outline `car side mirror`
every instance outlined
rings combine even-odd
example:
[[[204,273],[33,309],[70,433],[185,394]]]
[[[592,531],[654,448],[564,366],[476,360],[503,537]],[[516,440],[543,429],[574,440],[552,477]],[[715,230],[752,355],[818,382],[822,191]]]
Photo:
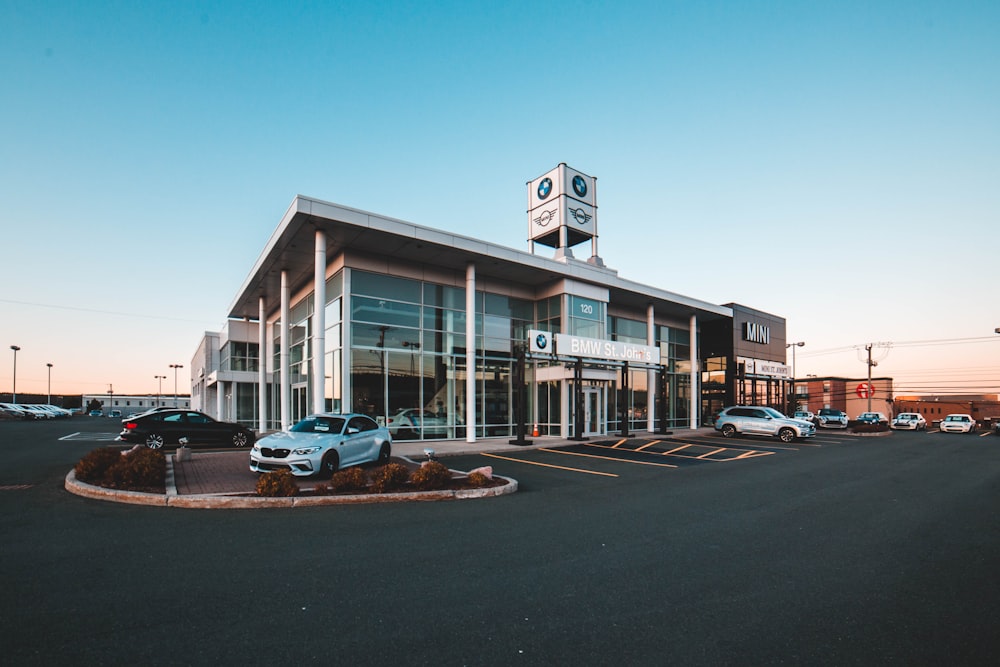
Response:
[[[351,435],[356,434],[360,432],[360,429],[352,427],[348,427],[347,431],[346,431],[348,435]]]

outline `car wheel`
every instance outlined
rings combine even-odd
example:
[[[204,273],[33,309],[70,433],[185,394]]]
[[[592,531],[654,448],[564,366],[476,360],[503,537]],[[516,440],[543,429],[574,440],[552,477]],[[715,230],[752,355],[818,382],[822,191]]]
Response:
[[[233,434],[231,438],[231,442],[234,447],[245,447],[250,441],[250,437],[248,433],[244,431],[238,431]]]
[[[786,443],[790,443],[794,441],[796,437],[795,431],[790,428],[783,428],[779,431],[778,436],[781,441]]]
[[[726,424],[722,426],[721,431],[724,437],[731,438],[735,436],[737,432],[735,427],[731,424]]]
[[[165,441],[163,436],[155,433],[147,436],[145,442],[146,446],[151,449],[161,449],[163,446]]]
[[[384,443],[381,447],[378,458],[378,463],[382,465],[389,463],[391,456],[391,447],[389,443]]]
[[[333,477],[331,476],[339,470],[339,455],[334,451],[329,451],[324,456],[318,474],[325,477]]]

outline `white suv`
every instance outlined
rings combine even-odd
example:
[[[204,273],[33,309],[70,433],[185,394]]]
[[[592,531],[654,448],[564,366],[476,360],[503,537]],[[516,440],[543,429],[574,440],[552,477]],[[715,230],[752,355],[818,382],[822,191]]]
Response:
[[[739,434],[774,436],[787,443],[799,438],[807,438],[815,435],[816,427],[811,422],[789,418],[773,408],[760,406],[735,406],[724,409],[717,418],[713,427],[728,438]]]

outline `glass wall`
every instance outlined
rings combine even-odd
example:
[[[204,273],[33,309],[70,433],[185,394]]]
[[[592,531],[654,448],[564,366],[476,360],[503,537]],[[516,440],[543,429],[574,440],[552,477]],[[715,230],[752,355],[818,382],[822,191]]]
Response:
[[[352,271],[350,308],[352,409],[369,415],[387,426],[395,439],[464,438],[466,423],[466,322],[464,289],[357,271]],[[534,302],[481,292],[476,295],[476,413],[477,437],[509,436],[513,429],[511,376],[515,345],[524,340],[528,329],[534,326]]]

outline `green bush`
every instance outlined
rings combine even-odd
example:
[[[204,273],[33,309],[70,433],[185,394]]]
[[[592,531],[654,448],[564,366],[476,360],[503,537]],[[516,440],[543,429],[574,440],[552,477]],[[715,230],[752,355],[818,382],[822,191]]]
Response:
[[[397,490],[403,487],[409,479],[409,472],[405,465],[397,463],[389,463],[387,465],[374,469],[371,475],[372,485],[372,489],[377,493],[384,493],[390,491]]]
[[[339,492],[362,491],[366,489],[368,485],[368,474],[361,468],[356,466],[341,470],[333,474],[330,486],[335,491]]]
[[[257,482],[256,490],[257,496],[270,497],[289,497],[298,495],[299,488],[293,476],[289,470],[280,470],[261,474]]]
[[[419,469],[413,472],[410,478],[411,483],[419,490],[437,490],[446,488],[450,482],[452,476],[450,470],[443,464],[437,461],[428,461],[421,464]]]
[[[80,481],[100,485],[104,479],[107,470],[121,458],[121,450],[109,447],[104,447],[93,450],[84,456],[74,467],[76,478]]]

